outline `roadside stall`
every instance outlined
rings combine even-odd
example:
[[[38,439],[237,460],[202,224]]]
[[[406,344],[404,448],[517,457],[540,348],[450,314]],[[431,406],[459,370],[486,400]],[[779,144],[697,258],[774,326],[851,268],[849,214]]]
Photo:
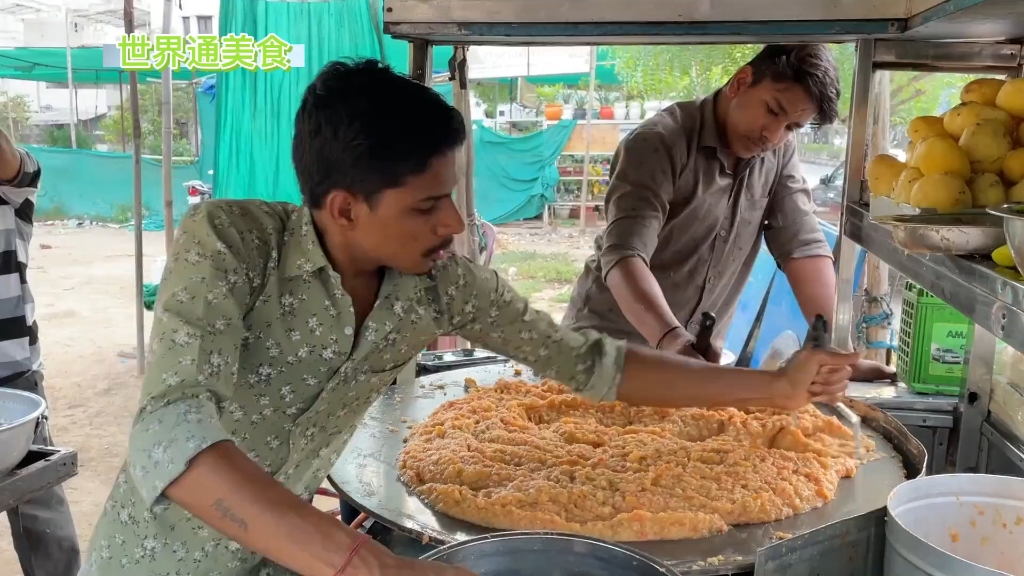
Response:
[[[931,488],[915,478],[952,472],[1024,477],[1024,378],[1019,351],[1024,351],[1024,281],[987,258],[994,245],[1007,244],[1024,264],[1024,234],[1018,228],[1023,217],[1013,206],[962,206],[954,211],[898,206],[888,198],[874,198],[864,176],[872,130],[872,87],[876,72],[906,70],[984,73],[1014,78],[1021,75],[1024,4],[1017,0],[861,0],[766,2],[738,0],[709,3],[700,0],[616,2],[599,0],[566,6],[541,0],[390,0],[385,3],[385,33],[411,41],[413,78],[429,84],[431,45],[457,45],[451,79],[458,90],[466,90],[465,53],[478,45],[596,45],[809,42],[857,42],[838,240],[834,249],[838,275],[837,308],[830,325],[832,346],[851,351],[861,314],[854,307],[859,252],[866,250],[913,283],[907,290],[945,302],[970,321],[969,347],[958,361],[955,351],[931,350],[940,359],[963,362],[963,386],[958,396],[925,393],[889,384],[854,383],[848,405],[857,413],[863,434],[874,442],[884,457],[865,463],[854,477],[841,480],[836,498],[816,509],[767,524],[749,524],[706,538],[633,542],[632,548],[679,574],[962,574],[972,559],[972,574],[1019,573],[1020,558],[993,560],[954,548],[962,538],[961,521],[940,517],[941,537],[954,544],[938,545],[934,534],[909,536],[893,531],[893,507],[934,495],[937,509],[957,495],[1014,501],[1007,510],[1024,511],[1014,478],[964,482],[961,475],[940,476],[960,485]],[[465,396],[468,381],[490,384],[502,377],[541,379],[482,353],[479,358],[425,358],[425,363],[451,361],[456,370],[401,380],[372,407],[330,475],[330,482],[381,531],[401,534],[437,547],[488,536],[496,530],[453,518],[425,505],[399,478],[398,461],[407,422],[420,422],[445,402]],[[918,554],[914,572],[893,559]],[[916,487],[892,498],[888,495],[899,486]],[[986,534],[975,550],[1000,539]]]

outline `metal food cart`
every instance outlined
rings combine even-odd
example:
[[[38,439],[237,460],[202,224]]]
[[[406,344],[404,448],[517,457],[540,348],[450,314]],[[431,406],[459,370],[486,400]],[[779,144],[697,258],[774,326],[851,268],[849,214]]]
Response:
[[[1024,476],[1024,429],[989,413],[997,339],[1024,352],[1024,284],[998,274],[990,261],[938,254],[915,254],[898,247],[889,228],[870,219],[868,192],[861,182],[867,154],[873,75],[881,70],[925,70],[943,72],[992,72],[1016,77],[1022,73],[1021,42],[1024,37],[1024,1],[1015,0],[791,0],[785,2],[762,0],[633,0],[589,0],[561,4],[547,0],[385,0],[385,33],[412,42],[410,70],[415,80],[431,83],[431,45],[449,44],[457,47],[451,69],[456,91],[467,91],[465,48],[477,45],[688,44],[799,42],[856,42],[857,55],[853,83],[839,237],[834,250],[838,274],[836,311],[833,326],[833,344],[852,350],[854,279],[858,245],[975,322],[973,346],[966,360],[964,392],[957,398],[916,394],[890,385],[855,383],[850,394],[884,411],[913,433],[929,451],[928,474],[955,471]],[[445,532],[447,526],[418,515],[420,503],[390,478],[394,471],[371,464],[382,452],[370,450],[357,475],[346,471],[361,448],[354,440],[331,475],[332,482],[362,510],[397,531],[444,542],[459,538]],[[686,573],[727,574],[752,569],[758,574],[796,566],[779,560],[783,555],[791,559],[801,544],[796,538],[780,548],[774,562],[762,553],[729,566],[699,566],[676,561],[671,567]],[[885,519],[864,513],[867,526],[839,522],[838,528],[860,536],[870,552],[877,541],[870,531]],[[804,552],[821,551],[826,532],[834,538],[838,526],[826,523],[805,534]],[[363,436],[383,442],[388,425],[368,417]],[[870,574],[870,563],[830,573]],[[468,201],[467,213],[472,215],[471,186],[464,184],[461,193]],[[472,162],[462,162],[469,180]],[[409,416],[423,407],[407,407]]]

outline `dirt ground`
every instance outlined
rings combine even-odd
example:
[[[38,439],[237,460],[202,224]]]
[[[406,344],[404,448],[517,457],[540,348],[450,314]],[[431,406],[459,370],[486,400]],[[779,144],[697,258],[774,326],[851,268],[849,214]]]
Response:
[[[57,445],[78,449],[80,474],[64,485],[84,550],[126,451],[129,428],[137,406],[141,380],[133,353],[136,343],[134,285],[134,240],[131,231],[102,227],[74,227],[39,224],[31,248],[29,277],[36,303],[52,429]],[[584,240],[577,229],[564,227],[551,234],[536,227],[501,228],[494,266],[517,275],[536,306],[559,318],[564,310],[568,284],[564,279],[574,275],[592,249],[592,234]],[[165,255],[163,232],[144,233],[144,278],[149,283],[154,263]],[[0,566],[15,567],[2,571],[9,576],[22,576],[11,544],[7,522],[0,522]],[[146,313],[147,338],[152,314]],[[503,255],[516,258],[502,264]]]

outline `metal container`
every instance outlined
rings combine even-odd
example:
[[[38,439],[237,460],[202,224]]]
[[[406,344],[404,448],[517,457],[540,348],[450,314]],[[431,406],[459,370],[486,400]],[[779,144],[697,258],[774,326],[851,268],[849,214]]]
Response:
[[[1001,217],[1003,229],[1005,234],[1005,242],[1009,247],[1019,272],[1024,266],[1024,205],[1018,204],[1005,204],[1001,206],[987,209],[992,214]]]
[[[899,203],[891,198],[882,196],[872,195],[869,207],[869,214],[872,220],[877,220],[887,217],[897,215],[938,215],[942,213],[937,210],[932,208],[918,208],[905,203]],[[963,210],[957,212],[957,214],[974,215],[986,215],[986,208],[972,208]],[[864,190],[868,189],[865,181]]]
[[[504,532],[478,537],[444,546],[424,556],[423,560],[432,560],[464,568],[480,576],[532,576],[542,574],[546,576],[678,576],[677,572],[652,557],[624,546],[582,536],[549,532]]]
[[[38,420],[47,407],[45,401],[37,395],[7,388],[0,388],[0,476],[4,476],[17,466],[29,451],[34,437]]]
[[[919,478],[900,485],[891,492],[887,503],[885,576],[963,576],[1024,575],[1024,479],[1000,476],[969,474],[949,474]]]
[[[919,253],[934,253],[954,255],[963,255],[988,254],[1006,243],[1002,221],[990,214],[968,214],[937,214],[897,215],[875,218],[875,222],[891,227],[894,242],[906,251]]]

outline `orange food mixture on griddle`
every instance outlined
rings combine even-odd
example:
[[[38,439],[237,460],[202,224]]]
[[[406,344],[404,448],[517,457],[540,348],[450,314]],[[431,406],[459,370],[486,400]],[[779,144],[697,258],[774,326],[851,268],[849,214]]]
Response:
[[[800,410],[796,427],[791,412],[767,409],[737,410],[670,409],[635,407],[616,402],[594,403],[571,394],[569,389],[551,380],[535,385],[519,380],[501,380],[493,387],[475,388],[466,397],[445,403],[414,428],[398,461],[402,480],[434,509],[453,517],[496,529],[566,531],[614,541],[631,541],[698,538],[726,531],[730,526],[775,521],[817,508],[834,498],[839,480],[857,472],[853,434],[836,419],[810,407]],[[863,449],[871,452],[875,445],[865,437]]]

